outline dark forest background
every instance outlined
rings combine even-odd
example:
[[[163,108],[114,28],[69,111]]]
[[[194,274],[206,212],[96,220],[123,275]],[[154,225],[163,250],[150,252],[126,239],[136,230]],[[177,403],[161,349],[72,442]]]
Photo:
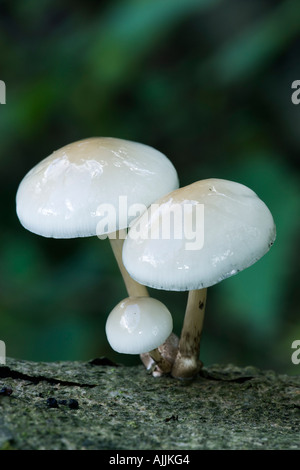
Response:
[[[1,219],[0,244],[0,338],[6,342],[7,356],[38,361],[67,360],[86,360],[103,355],[127,364],[139,363],[139,357],[118,355],[109,348],[104,331],[106,317],[114,306],[127,295],[108,242],[95,237],[70,240],[55,240],[39,237],[27,231],[20,225],[15,212],[15,196],[19,183],[27,171],[54,150],[73,141],[92,136],[111,136],[137,141],[153,146],[167,155],[176,167],[182,186],[203,178],[216,177],[237,181],[251,187],[270,208],[277,226],[277,240],[268,254],[247,270],[209,289],[201,356],[204,364],[233,362],[239,365],[249,364],[297,375],[300,367],[291,363],[291,343],[300,336],[299,297],[299,195],[300,107],[291,102],[291,83],[300,78],[300,9],[297,0],[276,1],[272,0],[141,0],[107,1],[27,0],[23,1],[0,1],[0,79],[6,83],[6,105],[0,105]],[[173,313],[175,332],[180,333],[187,294],[152,290],[151,295],[163,301]]]

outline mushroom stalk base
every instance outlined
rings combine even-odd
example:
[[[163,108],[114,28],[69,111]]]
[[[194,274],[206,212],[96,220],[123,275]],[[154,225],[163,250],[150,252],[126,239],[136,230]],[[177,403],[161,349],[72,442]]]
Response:
[[[183,327],[182,330],[177,355],[171,373],[174,378],[188,379],[193,378],[199,371],[202,365],[199,359],[200,344],[200,340],[203,327],[206,301],[207,289],[194,290],[189,292]]]
[[[163,357],[158,349],[158,348],[153,350],[148,353],[151,358],[155,361],[155,370],[162,371],[165,373],[167,373],[171,372],[172,364],[171,364]]]
[[[148,371],[155,377],[159,377],[166,374],[170,373],[178,350],[179,339],[174,333],[170,333],[172,334],[167,338],[165,342],[156,349],[146,353],[140,355],[142,361]]]

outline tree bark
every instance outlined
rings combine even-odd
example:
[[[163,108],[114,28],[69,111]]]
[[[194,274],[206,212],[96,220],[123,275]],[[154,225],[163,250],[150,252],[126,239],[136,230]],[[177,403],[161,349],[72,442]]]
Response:
[[[113,450],[155,450],[234,449],[298,449],[299,445],[300,383],[300,376],[279,375],[271,371],[262,371],[250,366],[242,368],[231,365],[204,367],[193,381],[185,382],[166,376],[155,378],[148,374],[142,365],[130,367],[111,363],[108,359],[102,358],[89,362],[36,363],[22,360],[7,359],[6,365],[0,366],[0,449],[32,450],[85,450],[110,450],[113,456]]]

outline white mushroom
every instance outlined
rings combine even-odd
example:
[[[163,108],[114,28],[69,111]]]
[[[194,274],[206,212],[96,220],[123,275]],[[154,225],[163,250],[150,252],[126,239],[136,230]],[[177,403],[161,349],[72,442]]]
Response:
[[[142,354],[153,350],[165,342],[171,333],[173,326],[172,316],[166,306],[160,301],[150,297],[130,297],[123,300],[112,310],[107,319],[106,326],[106,333],[108,341],[112,348],[119,353],[132,354]]]
[[[99,204],[109,204],[116,208],[116,225],[112,232],[126,228],[134,217],[120,212],[119,197],[126,197],[128,207],[138,203],[147,206],[156,199],[173,190],[178,188],[178,179],[176,171],[169,159],[163,154],[155,149],[146,145],[121,139],[100,137],[81,140],[65,146],[54,152],[35,166],[23,179],[18,189],[17,196],[17,214],[24,227],[35,233],[46,237],[61,238],[85,237],[102,234],[97,232],[97,225],[103,216],[99,211]]]
[[[129,273],[136,281],[153,288],[178,291],[190,291],[178,352],[171,374],[176,377],[191,377],[199,370],[198,360],[201,334],[203,325],[206,297],[206,288],[227,278],[252,265],[268,251],[275,239],[276,233],[273,218],[268,208],[251,189],[239,183],[218,179],[206,179],[176,190],[156,201],[132,226],[123,247],[123,263]],[[172,216],[175,222],[168,238],[163,228],[172,223]]]
[[[147,288],[131,279],[122,263],[122,250],[126,229],[136,216],[132,208],[137,206],[141,210],[145,209],[156,199],[178,187],[178,178],[175,168],[165,155],[153,148],[143,144],[115,138],[96,137],[78,141],[65,146],[54,152],[35,166],[21,181],[16,195],[17,214],[23,226],[32,232],[45,237],[62,238],[88,237],[97,235],[102,239],[104,234],[108,235],[115,257],[119,265],[129,296],[148,296]],[[102,224],[104,212],[107,207],[113,209],[106,214],[106,227]]]
[[[165,155],[151,147],[139,143],[113,138],[97,137],[74,142],[54,152],[35,166],[23,179],[19,186],[16,198],[17,214],[23,226],[32,232],[45,237],[62,238],[85,237],[104,234],[104,230],[99,232],[99,223],[103,218],[101,207],[108,205],[114,208],[115,219],[107,221],[112,233],[106,232],[110,237],[111,243],[119,264],[122,268],[121,252],[124,236],[116,232],[129,226],[134,217],[119,207],[120,197],[126,197],[128,207],[138,203],[147,207],[157,198],[178,187],[178,178],[175,168]],[[145,289],[137,293],[132,282],[126,278],[131,295],[145,295]],[[122,269],[122,274],[126,277],[126,271]]]

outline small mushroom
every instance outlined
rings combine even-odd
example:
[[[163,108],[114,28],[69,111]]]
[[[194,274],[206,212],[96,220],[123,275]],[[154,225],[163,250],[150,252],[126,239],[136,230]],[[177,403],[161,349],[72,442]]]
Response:
[[[171,334],[173,326],[172,316],[166,306],[158,300],[150,297],[130,297],[123,300],[112,310],[107,319],[106,326],[106,333],[108,341],[112,348],[119,353],[134,354],[153,353],[159,367],[163,368],[164,372],[170,372],[172,364],[164,359],[155,352],[158,347],[164,343]]]
[[[108,235],[113,251],[123,277],[129,296],[148,296],[146,287],[136,282],[129,276],[122,263],[122,248],[127,228],[136,216],[133,209],[147,208],[151,202],[178,187],[178,177],[175,168],[165,155],[153,148],[143,144],[116,138],[95,137],[78,141],[65,146],[54,152],[35,166],[21,181],[16,195],[17,214],[22,225],[31,232],[45,237],[64,238],[88,237],[98,235],[100,239]],[[107,227],[101,224],[106,206],[114,210],[107,213]]]
[[[251,189],[239,183],[218,179],[207,179],[192,184],[174,191],[155,202],[132,226],[123,247],[123,263],[132,278],[146,286],[173,291],[189,291],[187,306],[178,350],[172,371],[172,376],[180,378],[191,378],[198,372],[200,365],[199,359],[200,341],[203,325],[207,288],[227,278],[252,265],[267,252],[275,240],[276,232],[273,218],[268,208]],[[174,220],[173,227],[167,238],[161,229],[170,223],[172,215]]]

